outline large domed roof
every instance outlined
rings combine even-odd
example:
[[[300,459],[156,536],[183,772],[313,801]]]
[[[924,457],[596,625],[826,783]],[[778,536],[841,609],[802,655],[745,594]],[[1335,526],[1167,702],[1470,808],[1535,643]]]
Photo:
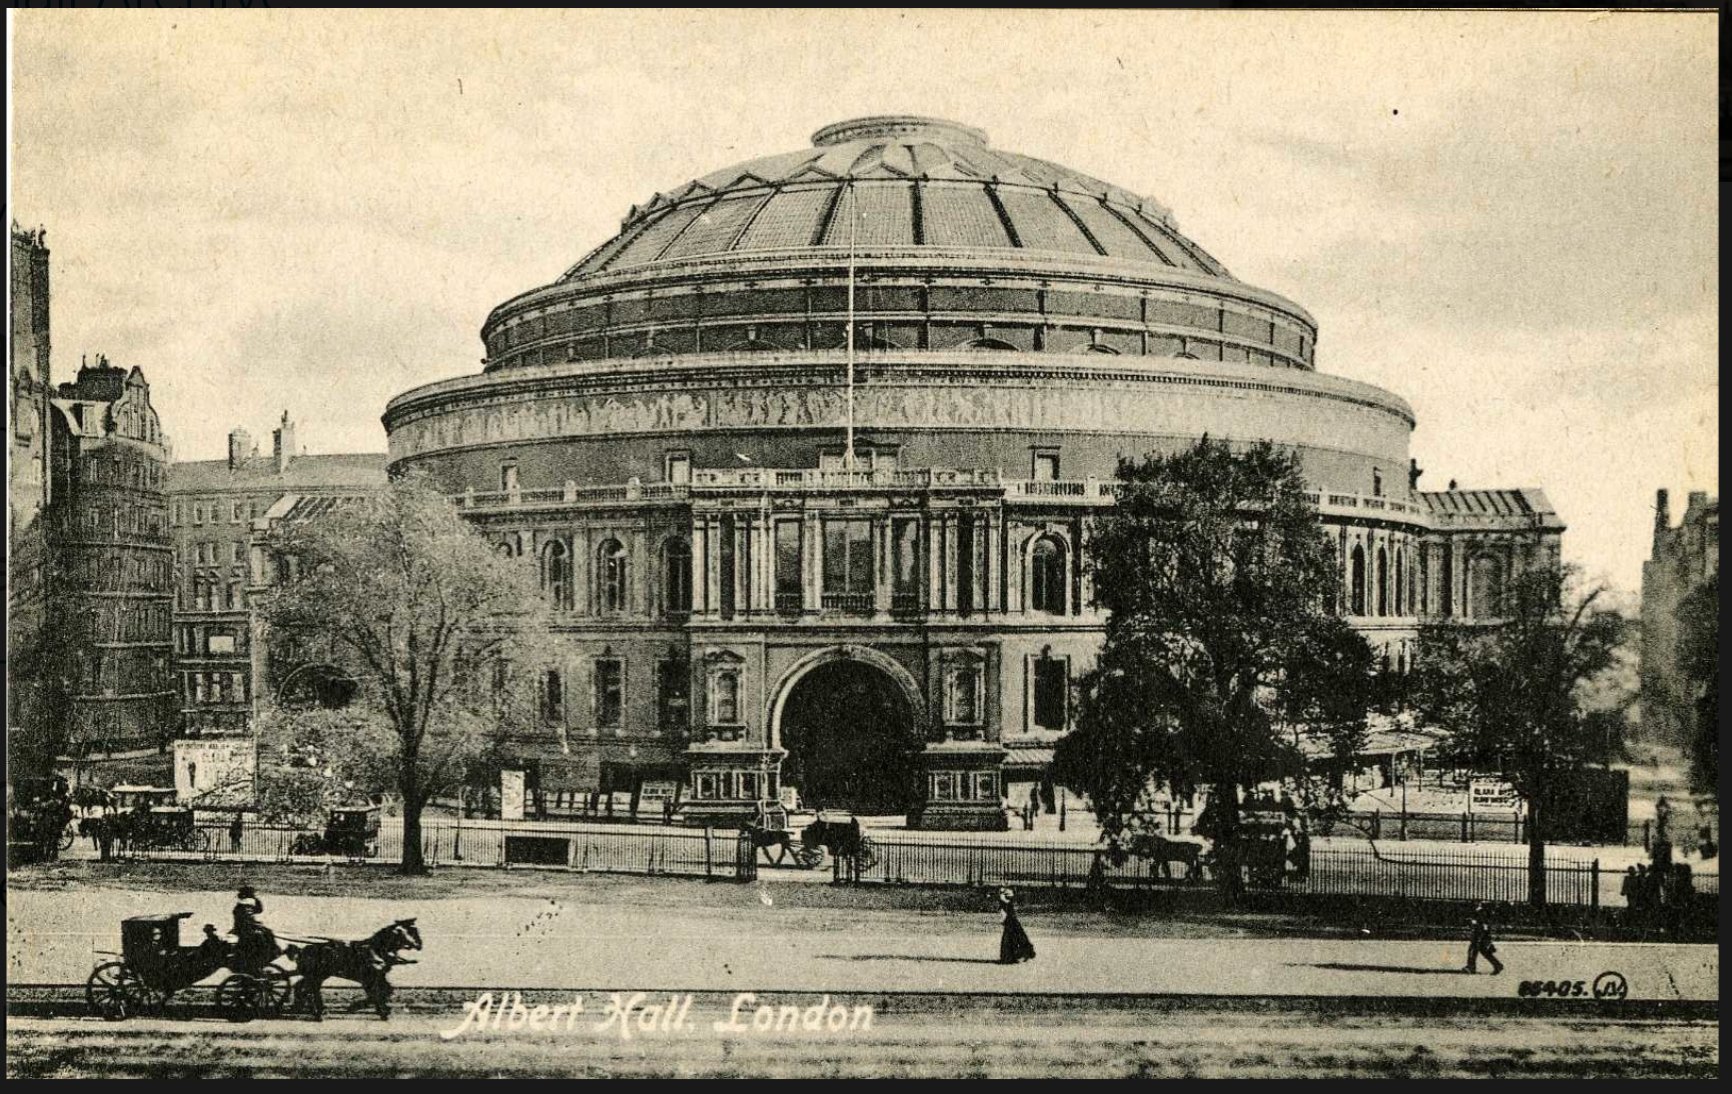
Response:
[[[596,249],[560,278],[566,282],[729,254],[771,253],[825,248],[973,250],[994,249],[1113,259],[1231,280],[1231,275],[1211,256],[1179,233],[1168,210],[1157,203],[1060,165],[991,148],[984,132],[956,123],[920,117],[894,116],[857,119],[825,127],[814,135],[812,148],[756,159],[703,176],[632,209],[619,234]]]

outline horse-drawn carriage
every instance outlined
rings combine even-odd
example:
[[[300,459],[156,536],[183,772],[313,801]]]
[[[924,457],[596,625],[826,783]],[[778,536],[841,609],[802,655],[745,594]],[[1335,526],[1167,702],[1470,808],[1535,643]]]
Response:
[[[87,981],[86,998],[92,1012],[110,1021],[162,1013],[172,997],[226,968],[230,974],[214,987],[214,1001],[219,1011],[236,1021],[281,1014],[290,1000],[290,972],[272,963],[281,955],[280,948],[269,954],[209,935],[197,947],[180,944],[179,925],[191,912],[130,917],[122,921],[119,958],[96,966]]]
[[[778,802],[764,802],[759,805],[756,817],[742,829],[755,850],[761,852],[775,865],[780,865],[791,855],[796,866],[806,869],[818,868],[825,860],[826,854],[849,862],[856,871],[870,869],[877,861],[876,846],[870,837],[865,835],[857,818],[837,819],[820,812],[813,814],[809,822],[796,828],[785,806]]]
[[[65,781],[58,778],[39,778],[16,776],[8,794],[8,863],[13,866],[56,860],[60,852],[71,848],[75,838],[75,829],[70,825],[75,815]]]
[[[297,837],[291,847],[291,853],[299,855],[340,855],[352,858],[367,858],[377,855],[381,812],[379,806],[336,807],[330,811],[322,837],[309,833]]]
[[[95,968],[87,980],[86,997],[92,1013],[109,1020],[163,1014],[170,1000],[224,969],[229,974],[214,985],[214,1005],[221,1014],[233,1021],[282,1016],[297,1000],[317,1019],[323,1015],[322,985],[328,978],[351,980],[361,985],[366,999],[383,1019],[389,1016],[391,989],[386,976],[395,965],[410,963],[399,951],[423,948],[415,918],[395,920],[364,940],[310,939],[284,950],[267,931],[230,941],[209,928],[199,946],[181,945],[179,926],[192,912],[130,917],[121,922],[122,951]],[[292,962],[287,968],[276,963],[285,958]]]
[[[170,806],[136,807],[132,809],[84,819],[78,822],[78,832],[101,843],[105,837],[119,844],[121,851],[128,853],[155,850],[170,850],[201,852],[210,849],[210,833],[197,825],[195,811],[189,808]]]

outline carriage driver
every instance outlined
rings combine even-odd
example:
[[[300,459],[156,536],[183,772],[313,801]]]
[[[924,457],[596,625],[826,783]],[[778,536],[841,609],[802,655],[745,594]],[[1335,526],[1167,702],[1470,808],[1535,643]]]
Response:
[[[238,890],[236,903],[233,910],[233,932],[238,950],[244,953],[256,953],[264,960],[269,960],[279,954],[278,945],[273,932],[260,921],[264,906],[251,885],[244,885]]]

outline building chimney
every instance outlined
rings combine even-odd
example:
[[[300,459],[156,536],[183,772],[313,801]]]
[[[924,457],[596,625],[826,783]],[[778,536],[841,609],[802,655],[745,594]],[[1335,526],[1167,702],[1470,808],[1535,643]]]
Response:
[[[277,474],[284,474],[295,453],[295,439],[294,426],[286,410],[282,413],[280,426],[273,431],[273,460]]]
[[[258,453],[249,433],[243,428],[238,428],[231,431],[228,437],[228,465],[231,470],[237,470],[244,466],[246,462]]]

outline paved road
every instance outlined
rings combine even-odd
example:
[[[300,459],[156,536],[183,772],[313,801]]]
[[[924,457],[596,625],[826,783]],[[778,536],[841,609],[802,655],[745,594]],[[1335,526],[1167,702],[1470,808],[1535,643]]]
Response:
[[[905,999],[879,996],[869,1028],[733,1031],[731,1001],[701,997],[680,1015],[683,1025],[622,1037],[605,1016],[605,1000],[593,996],[584,1020],[534,1032],[525,1027],[462,1031],[459,1004],[442,1014],[404,1013],[386,1024],[369,1018],[232,1024],[195,1018],[140,1020],[116,1024],[13,1017],[6,1031],[9,1076],[197,1077],[462,1075],[471,1076],[1015,1077],[1019,1076],[1136,1077],[1486,1077],[1713,1077],[1718,1071],[1718,1024],[1703,1018],[1663,1021],[1617,1018],[1406,1014],[1309,1006],[1097,1006],[1050,998],[1000,1002],[956,997],[908,1008]]]
[[[1631,999],[1718,1000],[1718,950],[1710,945],[1512,941],[1499,946],[1508,970],[1499,977],[1461,973],[1466,946],[1458,939],[1415,941],[1221,937],[1172,938],[1134,919],[1108,932],[1075,930],[1063,912],[1024,916],[1040,957],[1025,966],[996,965],[997,919],[988,913],[916,912],[895,908],[792,907],[776,901],[777,886],[688,885],[689,904],[621,905],[564,874],[550,876],[537,895],[442,893],[434,899],[408,901],[358,895],[281,895],[267,890],[268,920],[281,935],[361,937],[399,915],[415,914],[428,945],[419,964],[399,970],[394,980],[406,986],[629,987],[647,990],[731,990],[737,987],[812,991],[1116,992],[1257,995],[1514,997],[1521,979],[1589,982],[1608,970],[1624,976]],[[13,983],[77,983],[118,943],[118,921],[128,915],[190,910],[189,945],[202,921],[226,925],[231,892],[151,892],[110,883],[66,890],[12,888],[7,897],[7,973]]]

